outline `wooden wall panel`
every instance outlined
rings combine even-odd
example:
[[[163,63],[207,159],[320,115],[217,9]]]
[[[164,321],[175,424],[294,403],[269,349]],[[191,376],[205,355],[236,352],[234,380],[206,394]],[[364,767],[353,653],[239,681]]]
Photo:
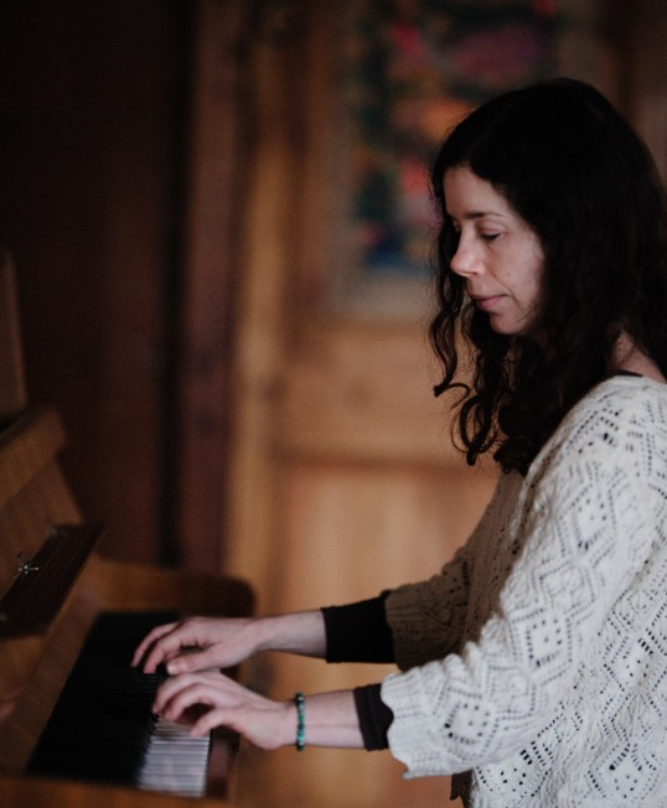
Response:
[[[184,97],[187,92],[188,4],[184,2],[96,3],[74,0],[56,4],[39,0],[31,4],[7,3],[0,8],[0,240],[15,257],[23,325],[27,384],[30,402],[54,404],[62,413],[69,439],[63,463],[86,513],[109,524],[106,552],[144,562],[162,559],[160,514],[162,509],[165,381],[169,361],[164,342],[169,330],[167,293],[182,224],[176,219]]]
[[[171,409],[174,446],[167,459],[170,470],[167,478],[171,504],[165,515],[165,530],[171,531],[174,561],[191,568],[215,569],[224,564],[227,507],[224,495],[228,468],[233,388],[230,370],[233,354],[237,279],[243,274],[238,261],[238,239],[245,212],[248,138],[251,106],[245,83],[249,26],[248,3],[201,0],[194,4],[192,87],[188,131],[187,181],[184,190],[184,231],[182,281],[175,290],[176,297],[174,400]]]

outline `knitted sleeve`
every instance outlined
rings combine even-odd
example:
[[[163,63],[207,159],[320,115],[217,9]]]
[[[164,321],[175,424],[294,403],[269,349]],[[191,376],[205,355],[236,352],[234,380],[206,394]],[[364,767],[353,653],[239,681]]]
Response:
[[[395,661],[402,670],[427,661],[440,658],[458,648],[465,619],[469,582],[469,571],[466,548],[461,548],[449,564],[444,566],[440,574],[423,583],[400,586],[392,591],[386,603],[387,619],[393,633]]]
[[[393,635],[395,661],[402,670],[439,658],[459,649],[467,612],[472,568],[472,558],[476,543],[492,529],[491,525],[498,511],[502,511],[513,498],[512,487],[516,485],[515,475],[501,477],[491,501],[476,528],[464,546],[457,551],[453,559],[443,567],[439,574],[426,581],[397,587],[389,595],[386,605],[387,619]]]
[[[395,714],[388,736],[393,755],[408,766],[408,776],[451,774],[516,754],[547,725],[559,700],[566,696],[588,646],[593,643],[604,618],[641,563],[637,560],[638,548],[645,544],[647,514],[642,506],[642,491],[651,472],[642,465],[644,457],[632,449],[638,439],[635,427],[613,421],[620,414],[610,410],[608,417],[595,410],[583,420],[575,418],[567,429],[562,428],[528,473],[508,526],[511,543],[521,549],[501,590],[496,607],[476,638],[457,652],[387,678],[382,684],[382,699]]]

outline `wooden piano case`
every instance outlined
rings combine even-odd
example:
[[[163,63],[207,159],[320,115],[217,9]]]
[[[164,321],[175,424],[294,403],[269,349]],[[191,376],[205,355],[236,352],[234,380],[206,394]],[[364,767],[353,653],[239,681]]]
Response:
[[[121,787],[28,774],[30,759],[95,620],[103,613],[173,610],[183,614],[249,615],[252,609],[252,594],[246,583],[224,577],[142,566],[103,558],[94,551],[102,527],[86,523],[60,469],[57,459],[66,438],[57,412],[26,407],[13,273],[9,260],[0,261],[0,529],[0,804],[3,808],[92,805],[101,808],[139,805],[164,808],[192,805],[192,799]],[[229,771],[211,771],[209,791],[194,804],[219,808],[230,803]]]

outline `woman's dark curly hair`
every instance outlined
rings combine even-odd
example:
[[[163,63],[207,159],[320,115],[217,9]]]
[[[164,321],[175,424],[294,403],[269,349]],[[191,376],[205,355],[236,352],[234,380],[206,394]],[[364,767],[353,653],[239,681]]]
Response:
[[[435,159],[431,181],[443,222],[437,239],[438,309],[429,333],[445,374],[435,393],[463,387],[464,393],[459,402],[458,431],[470,465],[491,448],[502,469],[524,472],[567,412],[589,390],[612,373],[612,348],[622,329],[667,373],[667,209],[663,187],[648,149],[606,99],[590,85],[570,79],[557,79],[508,93],[476,109],[451,131]],[[446,209],[443,177],[449,168],[466,166],[500,193],[539,237],[545,257],[544,279],[538,316],[530,333],[539,333],[539,344],[528,336],[504,335],[493,332],[486,314],[476,309],[465,296],[465,281],[449,268],[459,240]],[[471,386],[460,380],[457,335],[459,328],[473,349],[474,373]]]

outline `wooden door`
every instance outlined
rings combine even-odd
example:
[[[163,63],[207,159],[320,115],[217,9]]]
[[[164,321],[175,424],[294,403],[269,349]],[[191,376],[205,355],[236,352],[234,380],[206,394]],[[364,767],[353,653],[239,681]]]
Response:
[[[427,311],[400,312],[397,316],[363,316],[332,304],[330,213],[340,190],[328,169],[336,125],[336,7],[299,3],[294,18],[266,18],[253,47],[252,71],[248,83],[253,124],[254,172],[247,189],[248,219],[240,275],[231,484],[229,494],[231,522],[226,569],[251,581],[257,592],[260,612],[271,613],[349,602],[379,593],[382,588],[430,576],[448,559],[476,521],[493,485],[492,474],[471,472],[450,446],[447,410],[430,393],[437,373],[426,338]],[[260,804],[270,783],[271,805],[421,806],[443,804],[449,788],[444,778],[403,783],[400,765],[387,753],[310,750],[299,756],[289,749],[268,755],[252,751],[239,797]],[[377,681],[392,668],[359,665],[330,667],[318,661],[274,657],[259,660],[252,670],[252,685],[287,699],[298,689],[308,693]]]

